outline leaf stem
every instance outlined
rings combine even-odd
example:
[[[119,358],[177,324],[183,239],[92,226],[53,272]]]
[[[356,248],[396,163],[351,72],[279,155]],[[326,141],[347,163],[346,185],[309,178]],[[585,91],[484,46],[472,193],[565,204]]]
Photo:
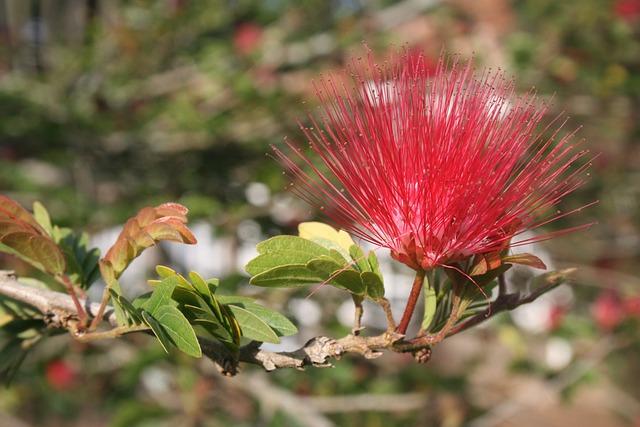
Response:
[[[416,271],[416,274],[408,300],[399,325],[396,330],[399,333],[404,335],[405,334],[416,306],[419,297],[422,289],[425,276],[425,271],[421,269]]]
[[[116,327],[106,331],[100,332],[94,332],[83,334],[79,334],[73,335],[75,339],[81,342],[88,342],[106,339],[112,339],[128,333],[139,332],[151,329],[146,325],[122,326]]]
[[[394,332],[396,328],[396,324],[393,315],[389,301],[385,297],[378,299],[378,303],[384,312],[386,317],[387,323],[387,332]]]
[[[64,285],[75,306],[80,324],[84,328],[86,325],[88,320],[88,316],[85,310],[79,300],[73,283],[71,281],[66,275],[60,275],[56,277],[58,281]]]
[[[104,290],[101,301],[100,306],[96,315],[93,319],[89,328],[91,331],[95,330],[102,320],[104,315],[105,310],[109,300],[110,296],[109,290],[110,286],[107,284]]]

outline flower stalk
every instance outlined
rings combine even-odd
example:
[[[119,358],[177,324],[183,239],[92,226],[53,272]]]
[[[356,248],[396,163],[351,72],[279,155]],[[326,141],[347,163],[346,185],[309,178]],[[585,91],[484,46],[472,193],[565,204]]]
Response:
[[[412,317],[425,280],[425,271],[421,269],[416,271],[416,275],[411,289],[407,303],[400,322],[397,328],[397,332],[404,335],[406,332],[409,324]]]

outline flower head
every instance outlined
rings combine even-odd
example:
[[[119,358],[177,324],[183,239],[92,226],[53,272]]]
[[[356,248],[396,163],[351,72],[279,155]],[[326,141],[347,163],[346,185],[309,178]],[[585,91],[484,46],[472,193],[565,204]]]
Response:
[[[442,57],[434,69],[422,54],[399,53],[382,67],[369,58],[363,67],[355,63],[347,70],[351,77],[351,85],[338,78],[324,78],[315,85],[321,103],[320,114],[311,118],[312,127],[302,127],[311,149],[320,159],[315,161],[300,147],[288,140],[284,149],[275,149],[276,155],[295,181],[291,185],[295,193],[321,209],[342,228],[367,241],[390,249],[393,257],[415,269],[429,269],[479,254],[503,250],[514,244],[512,238],[524,231],[546,224],[567,214],[556,210],[555,205],[583,183],[583,171],[588,165],[572,167],[587,152],[577,150],[571,134],[557,139],[559,128],[545,137],[551,126],[538,130],[546,108],[538,104],[533,91],[521,97],[515,95],[513,82],[505,78],[501,72],[485,72],[476,78],[471,62],[464,65],[455,62],[449,67]],[[535,240],[547,239],[554,234],[541,234]]]

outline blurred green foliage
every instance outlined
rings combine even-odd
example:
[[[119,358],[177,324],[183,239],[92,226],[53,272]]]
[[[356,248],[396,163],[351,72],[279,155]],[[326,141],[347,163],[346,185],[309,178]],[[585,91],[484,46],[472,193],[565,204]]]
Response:
[[[233,237],[240,220],[253,216],[268,232],[290,224],[275,221],[266,210],[248,204],[244,190],[250,182],[263,182],[277,195],[285,185],[278,166],[264,154],[285,136],[300,138],[296,123],[312,105],[311,79],[321,71],[333,70],[362,49],[361,40],[376,50],[392,43],[416,45],[437,56],[442,48],[467,54],[474,50],[481,62],[507,67],[524,91],[533,86],[543,98],[553,97],[550,119],[561,113],[570,115],[567,131],[582,125],[579,135],[597,155],[589,184],[572,198],[573,207],[600,200],[589,212],[600,222],[578,249],[574,237],[553,243],[552,250],[557,260],[581,264],[586,272],[578,283],[597,287],[578,287],[577,301],[555,336],[581,344],[607,338],[633,343],[613,357],[611,375],[634,399],[638,397],[637,323],[604,332],[594,327],[588,302],[604,287],[616,287],[622,293],[637,293],[640,238],[640,6],[632,0],[601,0],[437,1],[418,7],[412,1],[304,0],[199,0],[37,1],[4,0],[0,2],[0,190],[27,205],[40,199],[60,224],[97,229],[124,221],[140,207],[171,200],[186,204],[194,216],[209,219]],[[0,413],[16,414],[34,425],[91,425],[136,426],[178,423],[182,425],[296,425],[288,414],[268,407],[240,386],[207,372],[179,354],[167,359],[159,346],[149,345],[142,351],[134,351],[146,338],[110,349],[108,345],[87,347],[60,337],[33,359],[13,387],[0,392]],[[421,366],[399,357],[387,357],[384,363],[350,359],[340,361],[335,369],[276,372],[271,382],[300,396],[332,396],[344,394],[426,392],[430,403],[418,410],[403,412],[357,412],[326,415],[339,426],[458,425],[488,409],[472,379],[495,356],[509,352],[512,364],[507,379],[520,374],[555,378],[535,348],[544,338],[523,339],[503,317],[490,343],[507,349],[498,355],[483,341],[468,360]],[[337,302],[323,301],[325,333],[336,336],[346,331],[334,318]],[[567,222],[583,223],[585,218],[568,217]],[[59,358],[64,364],[51,366]]]

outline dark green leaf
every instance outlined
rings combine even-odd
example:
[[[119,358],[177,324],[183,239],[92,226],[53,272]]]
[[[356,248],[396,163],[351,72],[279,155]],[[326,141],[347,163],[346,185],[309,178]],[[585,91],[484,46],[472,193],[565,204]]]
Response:
[[[372,272],[365,271],[365,272],[360,273],[361,280],[366,287],[366,293],[370,298],[374,300],[378,300],[384,297],[385,292],[383,283],[378,275]]]

